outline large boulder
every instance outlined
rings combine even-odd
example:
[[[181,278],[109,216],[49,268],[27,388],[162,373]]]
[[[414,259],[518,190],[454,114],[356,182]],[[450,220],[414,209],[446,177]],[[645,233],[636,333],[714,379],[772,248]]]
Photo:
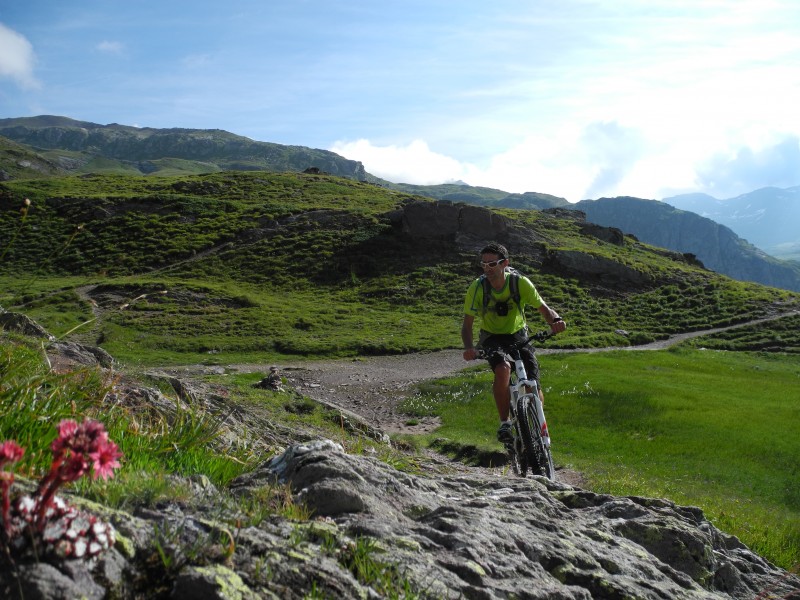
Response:
[[[233,493],[246,495],[265,485],[289,485],[296,498],[317,515],[333,520],[342,534],[374,539],[383,562],[396,565],[417,586],[436,597],[493,598],[751,598],[767,588],[774,594],[800,593],[800,580],[774,567],[745,547],[739,540],[716,529],[697,508],[679,506],[665,500],[597,494],[541,478],[511,479],[500,477],[444,475],[437,478],[405,474],[373,458],[347,455],[339,444],[328,441],[317,441],[292,447],[260,468],[234,482]]]

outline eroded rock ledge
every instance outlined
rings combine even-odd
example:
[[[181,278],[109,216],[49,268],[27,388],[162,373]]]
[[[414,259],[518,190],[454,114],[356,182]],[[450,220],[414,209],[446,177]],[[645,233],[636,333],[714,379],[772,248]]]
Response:
[[[417,587],[434,597],[451,598],[751,598],[774,584],[800,594],[800,581],[789,577],[749,550],[739,540],[716,529],[697,508],[681,507],[665,500],[601,495],[539,478],[483,480],[479,477],[458,476],[435,479],[402,473],[372,458],[346,455],[334,442],[319,441],[292,448],[254,473],[235,481],[234,492],[243,495],[271,481],[285,482],[318,515],[330,519],[340,534],[378,539],[382,560],[397,565]]]
[[[94,563],[28,564],[0,572],[0,589],[8,598],[172,598],[176,599],[263,598],[300,599],[313,592],[323,598],[382,598],[392,594],[353,573],[353,547],[367,548],[366,558],[390,573],[396,593],[405,590],[420,598],[542,598],[575,599],[602,598],[753,598],[768,589],[771,598],[800,594],[800,581],[756,555],[735,538],[719,531],[695,508],[677,506],[665,500],[601,495],[544,479],[488,478],[484,475],[411,475],[371,457],[346,454],[338,444],[324,439],[293,446],[231,485],[233,495],[254,501],[266,487],[287,485],[296,501],[304,503],[316,514],[310,521],[294,521],[273,515],[253,526],[231,527],[236,520],[235,502],[202,479],[191,481],[192,500],[124,513],[91,506],[118,529],[119,544]]]

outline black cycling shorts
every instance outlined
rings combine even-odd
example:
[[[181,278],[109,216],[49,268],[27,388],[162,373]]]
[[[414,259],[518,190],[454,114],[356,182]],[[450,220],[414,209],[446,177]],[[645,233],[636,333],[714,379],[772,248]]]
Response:
[[[485,354],[492,371],[501,363],[508,362],[514,371],[514,361],[510,353],[514,344],[526,340],[528,336],[527,330],[523,329],[513,334],[492,334],[482,331],[481,333],[479,345]],[[520,352],[528,377],[539,382],[539,365],[531,345],[527,345]]]

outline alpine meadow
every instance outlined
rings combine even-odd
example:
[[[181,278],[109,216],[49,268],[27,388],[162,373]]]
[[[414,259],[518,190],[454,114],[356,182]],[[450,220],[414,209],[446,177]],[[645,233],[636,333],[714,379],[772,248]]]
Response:
[[[549,340],[540,359],[556,468],[580,471],[588,489],[598,494],[659,498],[700,507],[712,523],[782,569],[793,570],[800,564],[800,429],[800,293],[735,280],[706,269],[694,256],[651,246],[617,229],[590,224],[582,213],[560,206],[540,210],[470,206],[431,198],[370,182],[315,171],[238,171],[145,175],[110,172],[9,179],[0,183],[0,330],[0,441],[13,438],[30,448],[17,470],[20,481],[46,473],[50,430],[61,419],[101,419],[124,455],[118,477],[101,485],[75,484],[73,494],[114,510],[156,511],[166,500],[180,502],[201,476],[222,490],[286,448],[292,431],[339,441],[349,453],[373,456],[405,473],[419,474],[421,457],[432,450],[483,468],[497,460],[496,417],[486,368],[464,364],[465,370],[445,379],[420,382],[403,404],[409,419],[435,415],[442,423],[436,431],[418,436],[399,435],[382,443],[296,390],[254,391],[258,377],[230,372],[230,365],[263,365],[336,359],[346,361],[459,348],[463,300],[467,284],[479,274],[478,250],[493,238],[508,245],[514,267],[530,277],[544,298],[568,322],[568,330]],[[159,530],[146,570],[164,598],[184,564],[224,563],[236,553],[238,528],[278,519],[318,529],[293,529],[293,549],[311,545],[381,597],[428,597],[410,572],[393,567],[366,534],[343,545],[288,487],[275,484],[247,501],[226,495],[223,504],[236,504],[237,520],[214,517],[206,535],[188,546],[182,529]],[[256,416],[234,428],[236,408],[194,404],[168,379],[153,379],[156,370],[204,367],[202,383],[227,402],[257,408]],[[101,350],[113,359],[113,367],[60,369],[50,350],[69,343]],[[125,405],[116,386],[143,381],[172,403]],[[245,579],[250,586],[280,579],[267,557]],[[709,331],[666,350],[636,350],[679,334]],[[267,444],[249,436],[257,424],[285,437]],[[320,580],[296,597],[334,597]],[[532,329],[541,328],[539,314],[528,314]],[[167,549],[181,539],[181,554]]]

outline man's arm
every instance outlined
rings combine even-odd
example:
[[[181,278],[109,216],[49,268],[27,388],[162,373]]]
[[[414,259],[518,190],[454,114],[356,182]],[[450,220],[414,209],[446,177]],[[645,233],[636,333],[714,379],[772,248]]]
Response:
[[[546,303],[542,302],[538,309],[541,314],[550,327],[552,332],[555,334],[564,331],[566,328],[566,324],[560,317],[557,312],[549,307]]]
[[[476,351],[473,345],[473,332],[474,316],[465,314],[462,324],[461,335],[464,348],[463,356],[465,360],[474,360],[476,356]]]

